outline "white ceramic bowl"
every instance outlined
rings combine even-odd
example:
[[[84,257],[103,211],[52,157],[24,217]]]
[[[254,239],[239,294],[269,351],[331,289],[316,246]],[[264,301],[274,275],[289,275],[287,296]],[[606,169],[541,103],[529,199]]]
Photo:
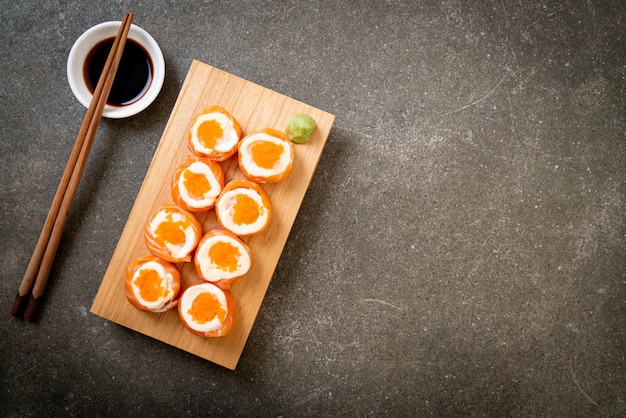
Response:
[[[87,86],[83,74],[83,66],[88,53],[96,44],[105,39],[116,36],[122,22],[111,21],[99,24],[87,30],[76,40],[70,51],[67,64],[67,71],[68,79],[72,92],[83,106],[89,107],[92,95]],[[162,52],[157,43],[151,35],[140,27],[132,24],[129,33],[128,37],[143,46],[150,56],[153,66],[152,80],[148,89],[140,99],[128,105],[120,106],[114,106],[106,105],[102,116],[109,118],[123,118],[135,115],[147,108],[157,97],[162,87],[165,76],[165,64]]]

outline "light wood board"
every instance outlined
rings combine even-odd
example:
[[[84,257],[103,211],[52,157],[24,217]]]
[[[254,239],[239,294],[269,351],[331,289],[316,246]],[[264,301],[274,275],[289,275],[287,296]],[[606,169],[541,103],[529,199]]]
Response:
[[[92,313],[233,370],[238,362],[305,194],[320,158],[335,117],[328,113],[198,61],[193,60],[143,183],[91,308]],[[261,234],[245,239],[251,249],[253,260],[251,269],[246,276],[234,284],[231,289],[236,301],[235,325],[228,336],[209,339],[196,336],[187,331],[180,322],[176,310],[160,314],[145,313],[137,310],[126,299],[124,293],[124,277],[127,266],[136,258],[150,254],[143,239],[143,229],[148,216],[163,203],[171,202],[170,180],[177,166],[184,162],[191,153],[187,145],[187,132],[194,116],[211,105],[219,105],[231,112],[241,125],[244,134],[267,127],[283,130],[291,116],[297,113],[307,113],[317,121],[317,127],[310,141],[304,144],[294,144],[295,152],[294,168],[289,177],[280,183],[263,186],[273,204],[274,214],[269,228]],[[202,280],[196,274],[191,263],[178,264],[182,276],[183,288]],[[239,170],[236,157],[221,163],[227,180],[244,177]],[[217,224],[213,210],[197,215],[205,231]]]

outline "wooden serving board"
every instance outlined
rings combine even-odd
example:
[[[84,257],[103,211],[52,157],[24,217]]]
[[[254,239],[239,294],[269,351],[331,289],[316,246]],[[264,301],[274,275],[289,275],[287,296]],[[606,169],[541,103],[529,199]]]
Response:
[[[138,195],[91,308],[92,313],[233,370],[235,369],[260,307],[300,206],[315,170],[334,121],[333,115],[198,61],[193,61]],[[124,286],[126,268],[134,259],[149,254],[143,238],[143,229],[148,216],[164,203],[171,202],[170,180],[177,166],[183,163],[190,154],[187,144],[187,133],[194,116],[211,105],[219,105],[228,110],[239,121],[244,134],[267,127],[283,130],[290,118],[297,113],[307,113],[317,121],[317,127],[308,143],[294,144],[295,156],[293,170],[288,178],[277,184],[262,185],[273,204],[274,214],[268,229],[258,235],[244,239],[251,249],[253,260],[251,269],[245,277],[232,285],[232,292],[236,300],[235,325],[227,336],[209,339],[193,335],[183,327],[175,310],[160,314],[145,313],[137,310],[125,299]],[[178,264],[181,273],[183,289],[201,280],[196,274],[191,263]],[[244,177],[239,170],[236,157],[221,163],[227,181]],[[217,224],[213,210],[197,215],[205,231]]]

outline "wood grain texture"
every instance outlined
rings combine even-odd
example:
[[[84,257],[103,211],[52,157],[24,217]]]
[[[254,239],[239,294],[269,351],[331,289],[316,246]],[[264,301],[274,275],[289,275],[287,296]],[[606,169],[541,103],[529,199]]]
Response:
[[[334,121],[333,115],[198,61],[193,61],[138,195],[91,308],[92,313],[223,366],[234,370],[242,352],[305,194],[316,168]],[[294,168],[289,177],[280,183],[262,186],[270,197],[275,211],[269,228],[259,235],[244,239],[251,248],[253,263],[247,275],[233,285],[232,292],[236,300],[235,325],[230,334],[224,337],[209,339],[196,336],[187,331],[180,322],[176,310],[160,314],[143,313],[137,310],[126,300],[124,293],[124,276],[127,266],[136,258],[150,254],[143,240],[143,226],[150,214],[162,204],[171,202],[170,180],[177,166],[184,162],[191,152],[187,144],[187,133],[194,116],[211,105],[219,105],[228,110],[240,123],[244,134],[267,127],[282,130],[294,113],[309,113],[318,124],[310,141],[304,144],[295,144]],[[191,262],[177,265],[181,271],[183,288],[200,281]],[[227,181],[242,177],[235,157],[221,163]],[[206,231],[217,224],[213,210],[196,215]]]

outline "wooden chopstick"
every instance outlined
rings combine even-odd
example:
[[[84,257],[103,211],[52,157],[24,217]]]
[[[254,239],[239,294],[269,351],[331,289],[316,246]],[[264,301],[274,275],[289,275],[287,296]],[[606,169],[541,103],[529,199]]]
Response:
[[[36,317],[52,264],[63,232],[64,226],[94,139],[121,58],[133,17],[133,13],[126,13],[105,64],[79,132],[39,238],[11,309],[11,315],[16,316],[24,315],[25,319],[32,320]]]

